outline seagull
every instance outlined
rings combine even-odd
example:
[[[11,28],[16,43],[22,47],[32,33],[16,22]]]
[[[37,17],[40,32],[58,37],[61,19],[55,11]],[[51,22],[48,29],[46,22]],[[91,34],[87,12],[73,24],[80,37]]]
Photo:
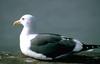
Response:
[[[35,16],[34,16],[30,14],[26,14],[24,15],[18,20],[13,23],[13,25],[22,25],[23,27],[23,28],[20,34],[20,39],[19,37],[20,41],[20,49],[23,54],[30,57],[41,60],[50,60],[62,58],[62,57],[70,55],[74,53],[77,53],[82,51],[96,48],[100,47],[100,45],[88,45],[84,44],[78,40],[73,38],[69,38],[65,36],[59,34],[47,33],[34,33],[34,31],[32,31],[32,22],[35,22]]]

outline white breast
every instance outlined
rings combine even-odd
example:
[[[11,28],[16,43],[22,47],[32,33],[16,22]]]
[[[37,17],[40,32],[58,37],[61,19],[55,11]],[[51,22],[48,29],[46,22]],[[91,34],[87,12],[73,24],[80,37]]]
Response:
[[[33,34],[35,35],[23,35],[25,36],[21,35],[20,36],[20,48],[23,53],[27,51],[25,50],[28,50],[31,46],[31,40],[35,38],[37,35],[38,34]]]

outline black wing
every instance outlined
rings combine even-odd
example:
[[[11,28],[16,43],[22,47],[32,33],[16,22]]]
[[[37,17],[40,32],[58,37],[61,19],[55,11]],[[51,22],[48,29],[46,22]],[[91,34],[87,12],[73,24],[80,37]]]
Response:
[[[32,50],[38,53],[41,53],[49,57],[56,57],[62,54],[64,54],[70,51],[72,51],[72,50],[74,46],[75,45],[71,45],[71,41],[73,43],[70,39],[68,40],[69,39],[63,40],[62,39],[60,35],[48,34],[39,34],[36,38],[32,39],[31,43],[32,41],[31,46],[32,44],[31,49]]]

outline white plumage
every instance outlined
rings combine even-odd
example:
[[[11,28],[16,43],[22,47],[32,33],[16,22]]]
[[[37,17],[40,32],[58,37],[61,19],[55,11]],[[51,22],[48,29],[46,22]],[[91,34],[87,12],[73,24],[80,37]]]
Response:
[[[61,56],[63,56],[63,54],[67,54],[69,55],[72,51],[72,53],[74,52],[78,52],[82,50],[83,48],[83,44],[79,41],[75,39],[71,38],[68,38],[64,36],[57,34],[48,34],[50,33],[46,34],[36,34],[33,32],[32,31],[32,23],[35,17],[29,14],[25,14],[27,15],[22,16],[18,21],[14,22],[14,25],[18,24],[22,24],[23,26],[22,33],[21,31],[20,38],[20,46],[21,52],[25,55],[38,59],[46,60],[50,60],[55,59]]]

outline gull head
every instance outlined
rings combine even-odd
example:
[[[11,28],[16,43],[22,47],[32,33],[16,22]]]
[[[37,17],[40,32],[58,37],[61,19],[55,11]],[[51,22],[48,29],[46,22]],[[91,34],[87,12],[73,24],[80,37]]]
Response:
[[[34,18],[35,17],[30,14],[26,14],[24,15],[18,20],[13,23],[13,25],[17,25],[22,24],[23,26],[27,26],[31,25]]]

